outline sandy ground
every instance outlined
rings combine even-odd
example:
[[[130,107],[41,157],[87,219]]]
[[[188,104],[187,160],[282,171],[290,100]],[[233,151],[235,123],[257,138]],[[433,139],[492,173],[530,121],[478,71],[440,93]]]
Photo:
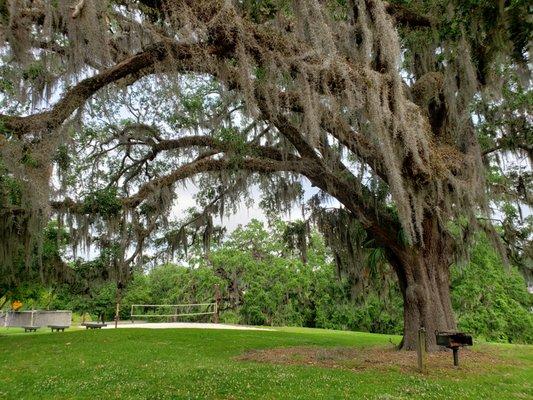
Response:
[[[150,323],[138,322],[132,323],[130,322],[122,321],[118,324],[118,328],[135,328],[158,329],[177,329],[184,328],[207,329],[217,329],[240,330],[252,330],[271,331],[275,329],[254,327],[252,326],[232,325],[226,324],[202,323],[171,322],[169,323]],[[108,322],[106,327],[102,329],[114,329],[114,322]]]

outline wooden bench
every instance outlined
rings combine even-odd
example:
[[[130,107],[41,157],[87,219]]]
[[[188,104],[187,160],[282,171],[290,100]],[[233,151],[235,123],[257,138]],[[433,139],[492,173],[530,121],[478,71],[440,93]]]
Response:
[[[25,332],[36,332],[37,329],[39,329],[39,326],[22,326],[22,328],[23,328]]]
[[[65,332],[63,331],[71,326],[63,325],[48,325],[49,328],[51,328],[51,331],[54,332],[54,330],[58,332],[61,331]]]
[[[92,322],[82,323],[81,325],[86,327],[86,329],[100,329],[107,326],[107,324],[103,323]]]

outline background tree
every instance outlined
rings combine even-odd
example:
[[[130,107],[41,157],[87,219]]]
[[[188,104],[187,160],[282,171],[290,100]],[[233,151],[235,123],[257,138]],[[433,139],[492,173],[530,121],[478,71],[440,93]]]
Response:
[[[360,260],[356,266],[361,274],[357,280],[347,264],[339,271],[333,254],[316,228],[301,221],[286,223],[277,221],[268,226],[253,220],[248,225],[239,227],[213,248],[207,260],[201,246],[190,248],[185,259],[187,266],[171,263],[157,265],[144,271],[134,271],[130,284],[125,288],[121,310],[121,319],[130,319],[131,304],[184,304],[213,302],[215,284],[219,285],[222,296],[220,319],[226,323],[272,325],[277,326],[299,326],[399,334],[403,329],[402,306],[403,300],[393,272],[384,265],[376,265],[372,257]],[[530,312],[533,302],[533,294],[528,294],[524,282],[516,267],[502,269],[501,258],[484,235],[477,235],[469,262],[453,266],[451,270],[451,289],[452,301],[459,329],[472,333],[476,338],[502,342],[529,343],[533,341],[533,316]],[[26,297],[19,297],[26,307],[53,307],[59,309],[72,309],[80,314],[86,312],[96,319],[102,314],[108,320],[114,316],[115,283],[103,281],[91,287],[91,298],[85,293],[67,288],[56,290],[51,302],[49,294],[38,287]],[[306,263],[302,261],[300,250],[289,250],[285,244],[286,232],[299,225],[308,225]],[[150,321],[211,321],[212,315],[172,318],[149,317]]]

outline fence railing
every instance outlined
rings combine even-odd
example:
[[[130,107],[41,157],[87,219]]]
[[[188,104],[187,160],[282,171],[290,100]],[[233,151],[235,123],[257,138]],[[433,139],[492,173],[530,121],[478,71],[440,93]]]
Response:
[[[201,303],[179,304],[132,304],[131,309],[130,318],[133,323],[135,318],[171,318],[206,315],[214,315],[216,323],[218,320],[218,305],[217,301],[212,303]],[[145,312],[141,313],[137,311],[140,307]],[[192,312],[191,308],[199,308],[199,310]],[[153,310],[153,312],[146,312],[148,308]],[[165,312],[165,309],[167,309],[172,312]],[[178,312],[179,310],[183,310],[185,308],[184,312]]]

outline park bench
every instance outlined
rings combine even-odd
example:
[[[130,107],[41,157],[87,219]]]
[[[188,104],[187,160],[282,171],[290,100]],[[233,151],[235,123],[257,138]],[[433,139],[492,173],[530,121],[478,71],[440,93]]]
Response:
[[[108,325],[104,323],[92,322],[85,322],[87,323],[82,323],[81,325],[86,327],[86,329],[100,329],[107,326]]]
[[[51,328],[51,331],[54,332],[54,330],[58,332],[61,331],[65,332],[63,331],[71,326],[65,325],[48,325],[49,328]]]
[[[39,329],[39,326],[22,326],[22,328],[23,328],[25,332],[36,332],[37,329]]]

